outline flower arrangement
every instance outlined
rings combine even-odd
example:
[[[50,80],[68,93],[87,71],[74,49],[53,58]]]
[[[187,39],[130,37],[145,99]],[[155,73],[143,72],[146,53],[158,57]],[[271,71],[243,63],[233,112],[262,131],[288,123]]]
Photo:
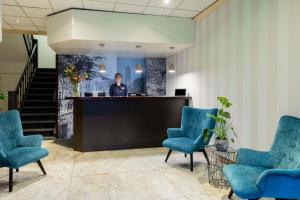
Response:
[[[89,76],[88,77],[88,73],[84,71],[85,72],[81,72],[74,66],[69,66],[64,69],[64,70],[66,78],[71,81],[72,85],[77,84],[78,84],[82,81],[83,81],[87,80]]]
[[[87,80],[89,76],[87,72],[82,70],[78,70],[78,68],[73,65],[66,67],[64,70],[65,77],[71,82],[73,89],[74,96],[80,96],[80,90],[79,92],[80,86],[80,82],[83,81]]]

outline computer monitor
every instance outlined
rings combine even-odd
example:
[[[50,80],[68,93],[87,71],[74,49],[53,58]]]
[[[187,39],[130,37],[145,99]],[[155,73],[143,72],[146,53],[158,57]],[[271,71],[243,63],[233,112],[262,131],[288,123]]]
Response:
[[[175,89],[175,96],[186,96],[186,89]]]
[[[104,92],[98,92],[98,97],[105,97],[106,95],[106,93]]]
[[[140,94],[138,93],[129,93],[128,96],[131,97],[136,96],[140,96]]]
[[[93,95],[93,93],[91,92],[85,92],[84,95],[86,97],[92,97]]]

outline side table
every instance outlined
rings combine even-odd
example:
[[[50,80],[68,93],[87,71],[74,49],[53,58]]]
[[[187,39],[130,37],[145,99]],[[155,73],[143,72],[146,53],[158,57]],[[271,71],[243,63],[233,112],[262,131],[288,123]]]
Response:
[[[230,187],[224,175],[222,170],[224,165],[232,163],[235,163],[236,153],[236,151],[232,148],[227,148],[229,149],[225,152],[218,151],[215,146],[216,145],[207,145],[205,149],[208,155],[210,163],[208,167],[208,176],[210,185],[211,185],[217,188],[225,189],[229,189]]]

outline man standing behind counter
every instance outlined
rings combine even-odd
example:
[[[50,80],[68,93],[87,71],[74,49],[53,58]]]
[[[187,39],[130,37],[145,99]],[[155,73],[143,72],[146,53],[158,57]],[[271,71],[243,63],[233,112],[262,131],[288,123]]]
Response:
[[[127,96],[128,94],[128,90],[126,85],[124,84],[122,84],[122,75],[120,73],[116,73],[115,78],[115,83],[110,86],[110,96]]]

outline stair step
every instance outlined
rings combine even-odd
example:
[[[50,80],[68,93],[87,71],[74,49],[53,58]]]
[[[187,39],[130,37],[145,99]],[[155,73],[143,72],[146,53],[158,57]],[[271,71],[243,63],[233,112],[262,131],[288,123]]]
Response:
[[[43,71],[41,72],[48,71],[52,71],[56,72],[56,68],[37,68],[36,71]]]
[[[51,96],[51,97],[55,94],[48,94],[50,93],[46,94],[38,94],[28,93],[27,96],[40,97],[44,97]]]
[[[27,93],[26,100],[54,100],[55,98],[55,94],[35,94],[29,93],[28,95]]]
[[[23,109],[56,109],[56,107],[54,106],[24,106]]]
[[[20,114],[22,118],[22,116],[54,116],[57,114],[55,113],[22,113]]]
[[[22,121],[22,124],[43,124],[56,123],[56,121],[54,120],[36,120],[38,121],[33,120],[29,121],[31,120],[25,121],[26,120]]]
[[[31,128],[27,129],[23,129],[24,136],[25,135],[36,134],[40,134],[44,136],[53,136],[55,129],[56,128]]]
[[[37,72],[39,71],[35,72],[35,77],[53,77],[57,78],[57,73],[55,72]]]
[[[30,87],[32,88],[29,88],[28,92],[32,94],[47,94],[51,93],[54,94],[56,89],[56,87],[50,88],[42,87],[44,88],[36,88]]]
[[[46,85],[57,85],[57,83],[55,82],[42,82],[34,81],[33,80],[32,85],[37,85],[35,84],[41,85],[39,84]]]
[[[57,77],[52,76],[54,77],[43,77],[35,76],[33,79],[33,81],[49,82],[56,82],[57,81]]]

